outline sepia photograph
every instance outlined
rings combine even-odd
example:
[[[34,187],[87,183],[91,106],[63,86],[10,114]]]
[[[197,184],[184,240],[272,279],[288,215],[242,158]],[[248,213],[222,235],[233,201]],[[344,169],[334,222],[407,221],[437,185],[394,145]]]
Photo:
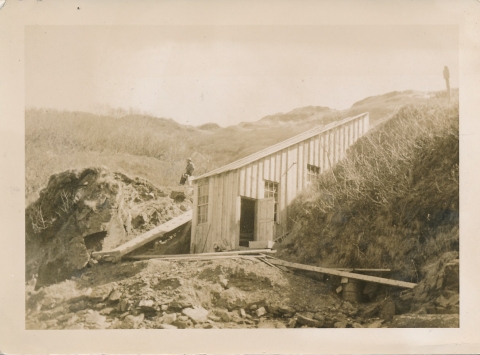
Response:
[[[0,217],[3,228],[0,261],[0,354],[175,353],[209,354],[412,353],[475,353],[480,347],[476,326],[478,310],[478,200],[478,99],[478,20],[480,1],[377,2],[372,0],[220,2],[216,0],[139,2],[62,2],[55,0],[19,1],[7,0],[0,4],[0,67],[1,133]]]
[[[345,328],[430,328],[459,326],[459,183],[458,30],[456,26],[142,26],[136,27],[30,26],[25,29],[25,174],[26,194],[25,227],[26,329]]]

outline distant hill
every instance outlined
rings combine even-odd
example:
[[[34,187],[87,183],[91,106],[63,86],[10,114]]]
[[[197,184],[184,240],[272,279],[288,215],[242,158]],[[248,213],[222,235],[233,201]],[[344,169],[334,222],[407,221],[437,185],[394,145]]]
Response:
[[[202,125],[201,125],[197,127],[198,129],[206,131],[210,131],[213,132],[218,130],[222,128],[217,124],[215,123],[207,123]]]
[[[212,134],[201,138],[196,141],[195,149],[211,156],[213,160],[212,164],[218,167],[251,154],[316,126],[328,124],[328,123],[365,112],[370,112],[370,123],[372,127],[391,118],[400,108],[406,105],[416,105],[428,102],[432,98],[443,95],[439,92],[421,92],[409,90],[401,92],[393,92],[364,99],[355,103],[348,110],[335,110],[327,107],[315,106],[309,106],[295,109],[285,113],[278,113],[266,116],[257,121],[251,122],[243,122],[237,125],[219,129]]]

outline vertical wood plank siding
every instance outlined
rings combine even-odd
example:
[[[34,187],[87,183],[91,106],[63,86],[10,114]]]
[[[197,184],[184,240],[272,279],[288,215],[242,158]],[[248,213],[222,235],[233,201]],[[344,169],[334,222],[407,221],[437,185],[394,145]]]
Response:
[[[368,131],[369,117],[365,115],[323,132],[251,162],[246,165],[230,171],[226,171],[194,182],[191,246],[191,252],[196,253],[213,251],[215,243],[221,247],[237,248],[239,243],[241,208],[241,197],[264,199],[265,180],[273,181],[279,183],[278,199],[277,223],[275,227],[275,236],[279,237],[287,232],[288,222],[288,207],[294,199],[307,185],[308,164],[319,167],[322,173],[332,168],[334,164],[344,157],[348,148]],[[206,223],[198,224],[198,186],[203,185],[207,180],[209,187],[208,218]]]

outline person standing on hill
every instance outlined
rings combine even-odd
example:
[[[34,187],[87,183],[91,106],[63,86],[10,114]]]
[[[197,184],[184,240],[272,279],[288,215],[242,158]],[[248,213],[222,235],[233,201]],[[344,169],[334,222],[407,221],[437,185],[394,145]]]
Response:
[[[187,160],[187,164],[185,173],[182,176],[180,183],[180,185],[185,185],[185,183],[193,174],[195,167],[193,163],[191,158],[188,158]]]

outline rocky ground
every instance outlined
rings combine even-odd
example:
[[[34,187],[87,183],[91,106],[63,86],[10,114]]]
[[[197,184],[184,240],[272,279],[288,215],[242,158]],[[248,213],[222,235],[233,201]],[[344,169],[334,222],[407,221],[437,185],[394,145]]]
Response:
[[[331,280],[323,281],[277,269],[253,258],[238,258],[207,261],[172,261],[152,260],[114,264],[97,264],[85,270],[82,275],[35,291],[33,284],[27,285],[26,306],[26,329],[169,329],[200,328],[206,329],[241,328],[366,328],[389,327],[458,327],[458,292],[452,290],[456,281],[444,269],[453,270],[456,262],[451,259],[441,265],[443,276],[437,279],[434,287],[435,293],[429,304],[434,307],[417,307],[416,302],[425,302],[422,298],[433,294],[426,284],[417,290],[394,294],[378,288],[373,301],[365,303],[346,302],[334,289],[339,286]]]
[[[358,284],[354,300],[346,292],[345,280],[316,273],[295,273],[290,270],[278,268],[253,257],[241,257],[203,261],[170,261],[155,259],[134,262],[124,261],[115,264],[94,260],[91,256],[94,251],[111,249],[191,209],[191,196],[188,188],[180,190],[156,187],[144,180],[136,179],[99,167],[80,170],[71,170],[52,175],[47,187],[40,192],[40,198],[26,208],[26,329],[98,329],[271,328],[302,328],[459,327],[459,252],[447,252],[420,271],[421,282],[411,291],[370,283]],[[137,250],[137,254],[189,254],[190,223],[164,237]]]

